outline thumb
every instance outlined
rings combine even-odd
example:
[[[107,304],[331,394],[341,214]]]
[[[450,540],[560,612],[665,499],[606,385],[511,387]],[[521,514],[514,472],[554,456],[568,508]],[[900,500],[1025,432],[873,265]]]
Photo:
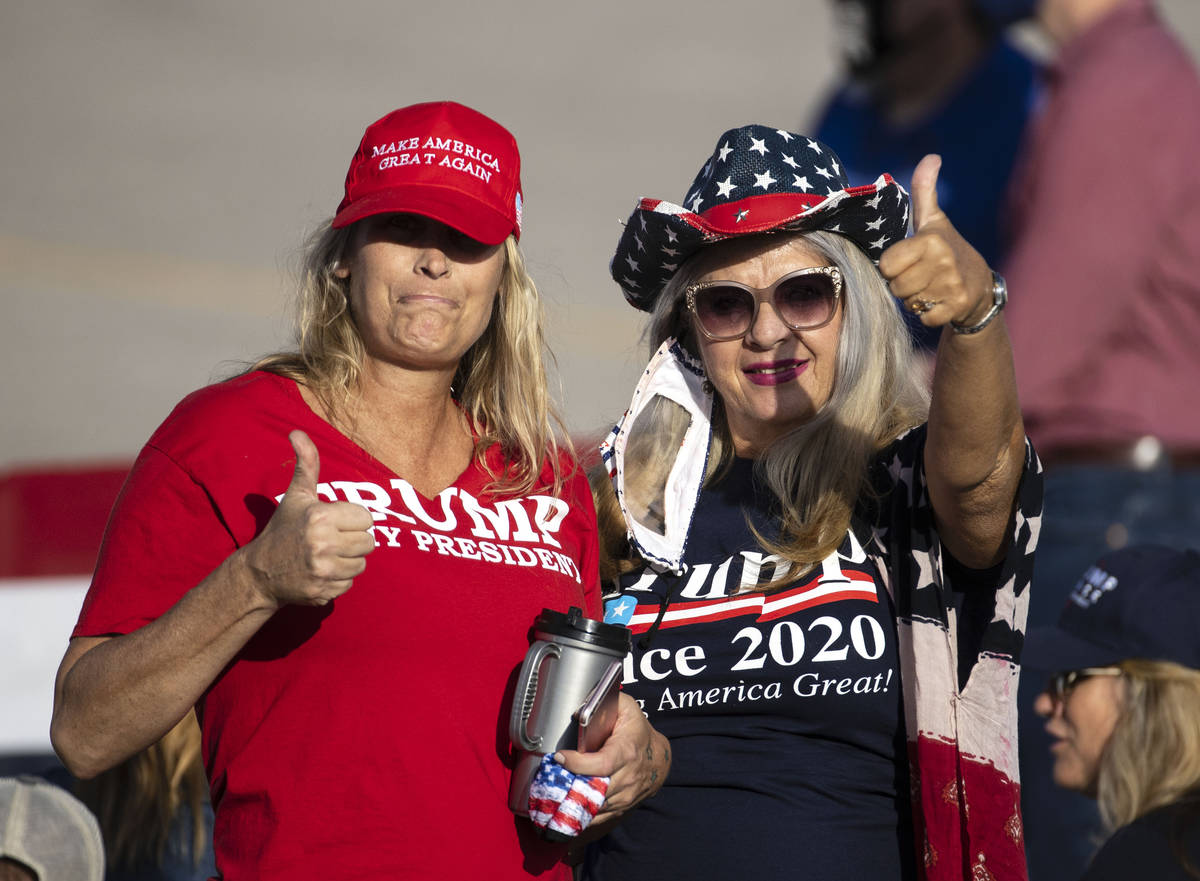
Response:
[[[940,214],[936,189],[937,180],[942,161],[938,154],[928,154],[923,157],[914,170],[911,182],[911,192],[913,204],[913,227],[915,233],[929,222],[937,218]]]
[[[285,495],[292,496],[297,494],[317,497],[317,481],[320,466],[318,450],[307,434],[300,430],[291,431],[288,437],[296,456],[296,465],[292,480]]]

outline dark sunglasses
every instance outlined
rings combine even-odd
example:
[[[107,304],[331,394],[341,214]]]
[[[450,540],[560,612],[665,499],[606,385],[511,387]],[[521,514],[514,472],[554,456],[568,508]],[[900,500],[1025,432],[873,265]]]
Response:
[[[760,289],[730,281],[707,282],[690,285],[685,292],[687,307],[695,316],[697,325],[704,335],[713,341],[728,341],[742,338],[753,326],[759,306],[764,299],[769,299],[780,320],[793,331],[813,330],[825,326],[833,319],[843,288],[842,273],[835,265],[803,269],[784,275],[769,287]]]
[[[1099,676],[1121,676],[1124,672],[1118,667],[1099,667],[1083,668],[1055,673],[1049,680],[1046,690],[1055,702],[1060,702],[1078,685],[1087,679]]]

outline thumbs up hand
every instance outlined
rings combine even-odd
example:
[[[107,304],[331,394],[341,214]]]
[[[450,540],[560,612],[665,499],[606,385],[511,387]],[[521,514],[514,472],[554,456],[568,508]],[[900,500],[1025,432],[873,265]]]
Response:
[[[914,235],[892,245],[881,256],[879,267],[892,292],[907,310],[917,315],[925,326],[940,326],[950,322],[969,326],[980,321],[992,305],[992,283],[991,271],[982,257],[956,230],[937,202],[936,185],[942,158],[931,153],[922,159],[914,171],[911,186]]]
[[[317,448],[305,432],[297,430],[288,435],[297,459],[292,481],[263,532],[245,547],[245,561],[254,587],[268,604],[277,607],[288,604],[323,605],[350,589],[354,577],[366,569],[365,557],[374,547],[374,540],[369,530],[374,523],[371,514],[361,506],[347,502],[324,502],[316,495],[320,463]]]

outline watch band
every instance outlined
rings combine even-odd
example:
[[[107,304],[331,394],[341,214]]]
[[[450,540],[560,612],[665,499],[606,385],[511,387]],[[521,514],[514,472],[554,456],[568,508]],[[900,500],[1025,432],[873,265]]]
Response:
[[[952,321],[949,324],[955,333],[968,335],[977,333],[984,329],[999,313],[1005,307],[1008,298],[1006,282],[1002,276],[993,270],[992,275],[993,280],[992,293],[993,301],[990,309],[976,325],[964,326]]]

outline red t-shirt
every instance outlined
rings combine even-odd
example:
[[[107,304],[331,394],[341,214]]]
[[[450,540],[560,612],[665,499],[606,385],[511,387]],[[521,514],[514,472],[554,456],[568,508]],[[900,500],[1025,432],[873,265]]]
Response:
[[[547,494],[497,500],[484,491],[489,475],[474,463],[434,500],[424,497],[309,409],[291,380],[259,372],[200,390],[181,403],[145,446],[117,502],[74,636],[125,634],[155,619],[264,527],[291,478],[295,459],[286,435],[296,427],[307,432],[320,452],[319,496],[364,504],[375,518],[376,549],[349,591],[324,608],[285,606],[263,626],[199,701],[205,756],[216,814],[214,844],[218,869],[226,880],[285,878],[569,877],[558,849],[545,844],[507,810],[509,698],[533,620],[544,607],[564,611],[574,604],[599,619],[596,525],[587,481],[576,472],[557,499]]]

